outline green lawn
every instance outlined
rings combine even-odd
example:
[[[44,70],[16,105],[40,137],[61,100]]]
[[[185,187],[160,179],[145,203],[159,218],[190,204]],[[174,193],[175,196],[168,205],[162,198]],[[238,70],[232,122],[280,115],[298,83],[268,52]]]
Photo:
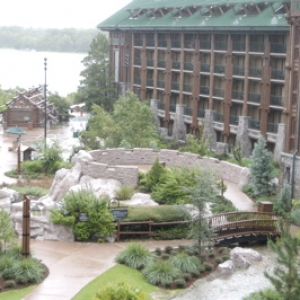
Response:
[[[104,287],[108,284],[114,283],[123,282],[132,287],[141,290],[146,296],[146,300],[153,300],[149,293],[161,291],[163,295],[164,294],[169,297],[175,292],[171,291],[164,290],[154,286],[147,283],[141,273],[126,266],[117,264],[113,267],[92,281],[88,284],[76,295],[71,300],[92,300],[98,290]]]
[[[20,300],[22,299],[37,286],[35,285],[22,289],[14,290],[1,293],[0,294],[0,300]]]

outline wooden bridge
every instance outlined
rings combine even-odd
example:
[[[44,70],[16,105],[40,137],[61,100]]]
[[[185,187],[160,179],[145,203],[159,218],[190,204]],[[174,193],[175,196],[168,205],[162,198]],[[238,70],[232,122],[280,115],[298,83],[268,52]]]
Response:
[[[247,212],[236,212],[232,213],[228,213],[220,214],[207,218],[208,223],[213,230],[213,239],[217,245],[224,245],[226,246],[237,243],[241,244],[255,242],[265,241],[269,238],[273,239],[281,235],[278,219],[276,218],[275,214],[271,213]]]

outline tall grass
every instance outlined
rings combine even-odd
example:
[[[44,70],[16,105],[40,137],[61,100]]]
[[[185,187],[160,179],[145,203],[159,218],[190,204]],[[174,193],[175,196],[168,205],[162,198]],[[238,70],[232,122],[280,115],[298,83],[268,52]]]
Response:
[[[190,273],[195,272],[199,269],[200,263],[199,259],[194,256],[191,256],[186,253],[186,252],[182,252],[174,256],[170,259],[170,263],[176,268],[180,270],[181,272],[186,273]]]

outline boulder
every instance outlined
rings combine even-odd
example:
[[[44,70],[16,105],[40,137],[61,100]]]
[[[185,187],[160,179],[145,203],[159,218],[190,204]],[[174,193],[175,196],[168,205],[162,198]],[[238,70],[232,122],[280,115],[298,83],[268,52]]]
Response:
[[[217,274],[220,276],[228,276],[232,275],[235,271],[235,266],[231,260],[227,260],[221,264],[219,264],[217,270]]]
[[[261,261],[262,259],[262,255],[258,252],[252,249],[246,248],[236,247],[230,251],[230,258],[237,269],[246,268],[254,262]]]
[[[250,172],[249,168],[243,168],[240,173],[238,185],[238,186],[240,190],[244,185],[248,185],[251,181],[250,174]]]
[[[64,196],[69,190],[71,187],[78,184],[81,176],[81,167],[80,163],[76,163],[72,168],[71,170],[63,169],[58,170],[55,175],[49,194],[52,198],[54,202],[58,202],[62,200]]]
[[[157,203],[150,198],[152,197],[148,194],[140,193],[135,193],[130,200],[122,201],[119,202],[122,203],[126,205],[143,206],[155,206],[159,204]]]
[[[94,160],[90,153],[88,153],[88,152],[84,150],[80,150],[79,152],[72,157],[71,163],[74,165],[78,162],[80,162],[82,160],[88,161],[92,161]]]

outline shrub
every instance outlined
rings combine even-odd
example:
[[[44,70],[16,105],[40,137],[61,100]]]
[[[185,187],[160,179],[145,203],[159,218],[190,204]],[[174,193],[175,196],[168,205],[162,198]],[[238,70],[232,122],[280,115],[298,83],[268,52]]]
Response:
[[[25,260],[19,260],[15,262],[12,268],[15,278],[22,276],[26,277],[28,282],[33,283],[37,283],[41,282],[44,277],[45,271],[45,269],[42,263],[36,259],[32,258],[29,258]]]
[[[223,255],[222,257],[223,261],[226,261],[230,259],[230,255],[226,254],[228,255]]]
[[[279,207],[285,211],[286,212],[290,212],[292,208],[291,190],[290,185],[285,183],[279,195],[278,199],[278,203]]]
[[[179,239],[187,238],[188,234],[188,228],[189,230],[188,224],[181,224],[175,225],[175,224],[171,226],[173,227],[169,227],[169,229],[163,229],[157,230],[157,231],[159,235],[158,239],[168,240]]]
[[[173,266],[169,261],[155,261],[146,266],[146,267],[143,271],[143,273],[149,283],[155,285],[162,285],[164,286],[173,282],[174,279],[178,277],[180,273],[178,269]]]
[[[0,258],[0,275],[4,277],[4,279],[12,279],[14,278],[14,274],[13,269],[12,271],[13,265],[15,260],[7,255],[2,255]]]
[[[214,258],[215,256],[215,254],[213,250],[211,250],[208,255],[210,258]]]
[[[22,162],[21,169],[22,169],[22,173],[26,176],[26,175],[30,175],[43,173],[43,162],[40,160],[35,160],[31,161],[26,161]]]
[[[182,276],[185,281],[189,281],[191,278],[192,277],[191,274],[187,273],[183,273]]]
[[[208,263],[204,263],[203,265],[206,271],[211,271],[213,269],[213,265]]]
[[[202,266],[199,266],[198,270],[200,274],[205,272],[206,270],[204,265],[200,265]]]
[[[122,283],[112,284],[100,290],[100,291],[96,293],[95,297],[92,299],[97,300],[113,300],[117,299],[128,300],[143,300],[145,299],[145,295],[143,293],[136,289],[128,286],[123,282]]]
[[[134,192],[134,188],[131,186],[122,185],[120,188],[114,191],[116,199],[121,200],[127,200],[131,198]]]
[[[142,269],[148,264],[152,261],[154,260],[154,256],[144,245],[137,243],[129,243],[131,244],[127,245],[125,249],[116,256],[115,260],[117,263],[124,264],[134,269],[138,269],[138,270]]]
[[[192,272],[191,273],[192,277],[197,278],[198,278],[200,274],[199,270],[197,270]]]
[[[216,259],[215,257],[215,261],[218,265],[219,264],[223,262],[223,258],[221,257],[217,257]]]
[[[159,248],[156,248],[155,251],[156,255],[160,256],[162,252],[163,251]]]
[[[19,260],[23,258],[22,253],[22,246],[16,245],[11,245],[11,246],[3,251],[2,251],[1,255],[5,255],[15,260]]]
[[[173,249],[173,247],[171,246],[166,246],[165,248],[165,252],[169,254],[170,254]]]
[[[171,258],[170,261],[174,266],[182,272],[185,273],[189,273],[193,271],[197,271],[199,269],[200,263],[199,259],[193,256],[191,256],[184,252],[182,252],[177,255]]]
[[[168,260],[170,257],[170,255],[166,253],[163,253],[165,254],[161,254],[163,255],[161,256],[163,260]]]
[[[242,186],[242,189],[241,189],[243,193],[244,193],[250,197],[253,198],[255,198],[254,189],[253,190],[253,185],[250,184]]]
[[[7,280],[6,282],[5,280],[4,287],[7,288],[14,288],[16,286],[16,282],[13,280]]]
[[[237,209],[232,202],[226,199],[223,200],[223,201],[216,203],[211,204],[210,208],[212,213],[215,214],[225,213],[229,212],[233,212],[237,211]]]
[[[18,275],[15,277],[15,281],[19,284],[27,284],[28,282],[28,280],[26,276],[22,275]]]
[[[179,245],[178,248],[180,251],[185,251],[187,247],[186,245]]]
[[[228,253],[228,248],[226,247],[221,247],[217,250],[219,250],[219,253],[224,254],[224,253]]]
[[[268,299],[277,300],[281,300],[283,299],[281,295],[273,289],[268,288],[262,291],[252,293],[246,297],[243,298],[243,300],[270,300]]]
[[[48,190],[41,187],[33,186],[27,186],[23,187],[19,186],[13,186],[12,189],[16,190],[19,194],[26,195],[30,195],[38,197],[41,197],[47,194],[48,194]]]
[[[177,288],[185,288],[186,283],[185,282],[183,279],[178,279],[174,280],[174,283]]]

